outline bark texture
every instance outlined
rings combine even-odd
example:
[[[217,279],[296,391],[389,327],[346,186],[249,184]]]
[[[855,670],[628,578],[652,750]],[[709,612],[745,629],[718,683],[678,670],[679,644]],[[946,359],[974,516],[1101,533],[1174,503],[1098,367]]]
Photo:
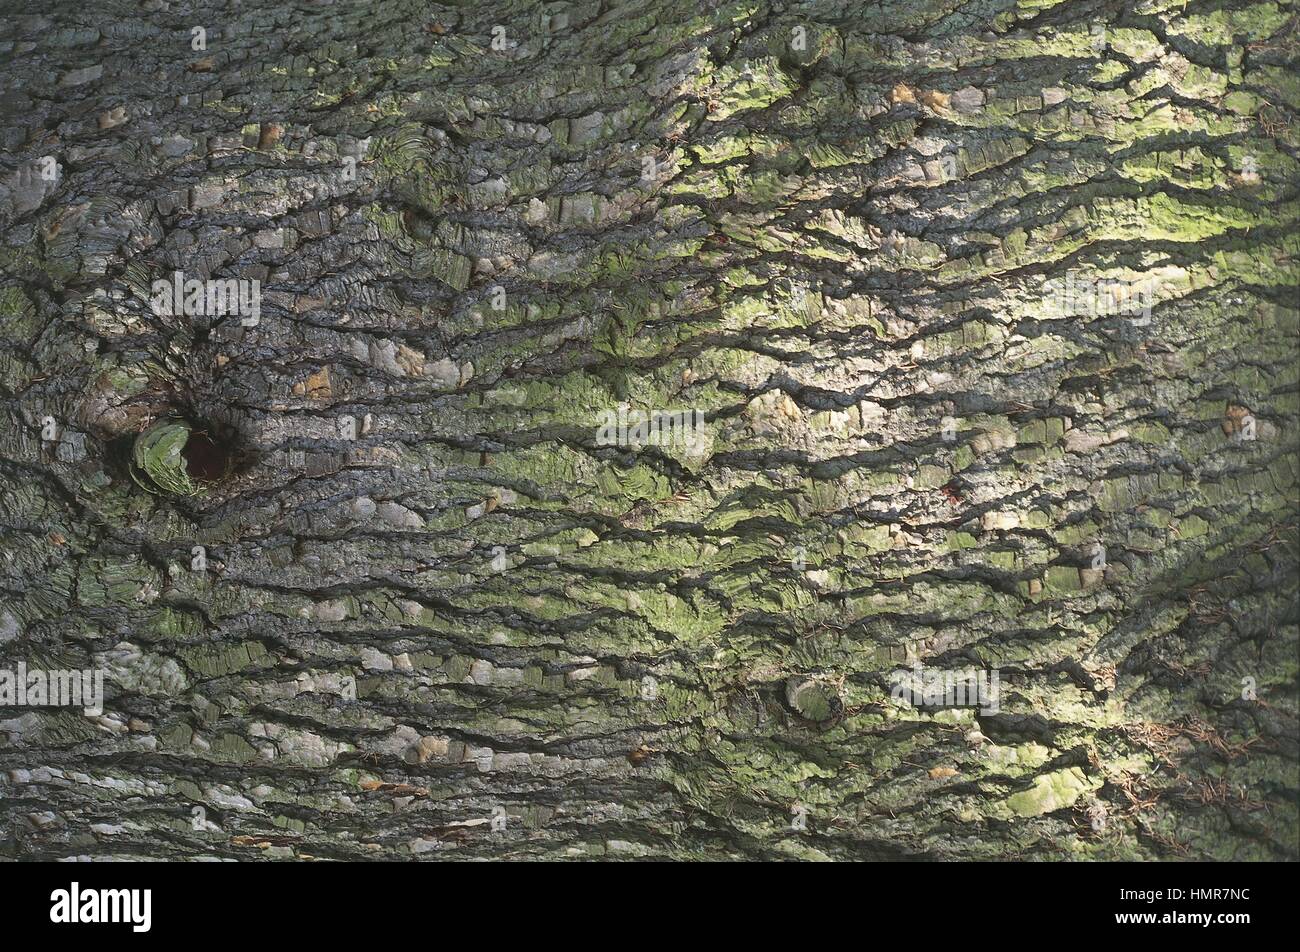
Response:
[[[879,3],[658,0],[602,2],[5,3],[0,35],[0,414],[0,666],[107,669],[105,711],[0,708],[0,851],[9,858],[779,858],[1298,858],[1297,600],[1298,272],[1296,9],[1274,0],[885,0]],[[137,435],[181,418],[220,445],[233,470],[191,496],[132,478]],[[891,697],[890,672],[913,663],[1000,672],[1000,710],[920,708]],[[174,273],[261,281],[260,321],[154,313],[149,288]],[[705,412],[706,445],[601,446],[599,414],[616,407]],[[1099,277],[1154,287],[1151,317],[1082,306],[1060,283]]]

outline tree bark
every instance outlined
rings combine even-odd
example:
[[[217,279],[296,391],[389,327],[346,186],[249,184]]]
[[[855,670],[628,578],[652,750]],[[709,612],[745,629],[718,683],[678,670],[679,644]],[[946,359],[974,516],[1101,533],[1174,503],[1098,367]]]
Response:
[[[1,667],[105,670],[105,710],[0,707],[0,849],[7,858],[1295,859],[1300,856],[1297,557],[1297,48],[1294,4],[1243,0],[799,2],[186,3],[8,4],[0,29],[4,141],[0,159]],[[153,282],[181,279],[259,281],[259,315],[173,313],[151,306]],[[895,687],[913,669],[997,673],[997,704],[921,703]],[[200,492],[151,479],[138,454],[170,425],[189,426],[183,465]],[[619,409],[689,414],[656,438],[600,430]]]

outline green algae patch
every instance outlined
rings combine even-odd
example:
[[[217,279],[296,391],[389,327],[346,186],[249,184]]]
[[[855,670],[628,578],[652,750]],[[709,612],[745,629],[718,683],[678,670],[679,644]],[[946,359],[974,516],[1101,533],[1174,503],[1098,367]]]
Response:
[[[725,64],[717,73],[718,95],[709,119],[720,121],[740,112],[762,109],[790,95],[798,87],[782,69],[776,57],[765,57],[744,64],[741,68]]]
[[[1038,776],[1030,789],[1010,796],[998,806],[1004,814],[1024,818],[1040,816],[1071,806],[1084,794],[1100,787],[1102,781],[1090,779],[1079,766]]]
[[[133,446],[131,473],[136,483],[148,492],[184,496],[198,495],[203,491],[190,476],[183,452],[192,432],[191,425],[182,420],[170,419],[158,422],[138,435]]]

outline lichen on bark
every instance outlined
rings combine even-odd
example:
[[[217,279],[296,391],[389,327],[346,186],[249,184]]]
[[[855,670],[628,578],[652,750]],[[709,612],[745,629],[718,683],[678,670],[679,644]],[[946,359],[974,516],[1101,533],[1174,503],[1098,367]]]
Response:
[[[1294,4],[1251,0],[803,2],[322,3],[303,6],[56,1],[0,18],[0,89],[7,113],[0,155],[0,664],[106,670],[104,713],[0,707],[0,853],[13,858],[769,858],[1296,859],[1300,734],[1297,729],[1298,139]],[[178,271],[196,279],[259,281],[259,319],[151,308],[151,284]],[[997,710],[900,701],[890,674],[914,666],[999,672]],[[170,426],[204,433],[216,463],[174,456],[152,477],[144,461]],[[650,420],[693,439],[635,437]],[[606,413],[624,431],[612,445],[597,436]],[[1149,314],[1123,295],[1140,286]]]

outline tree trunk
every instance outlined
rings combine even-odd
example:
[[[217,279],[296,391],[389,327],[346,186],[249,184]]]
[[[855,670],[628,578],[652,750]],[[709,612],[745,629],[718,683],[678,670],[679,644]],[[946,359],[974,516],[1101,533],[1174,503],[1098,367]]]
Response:
[[[0,472],[4,476],[0,667],[105,671],[104,712],[13,704],[0,708],[1,851],[15,858],[1291,858],[1298,857],[1297,621],[1297,42],[1293,4],[1242,0],[810,3],[614,2],[203,4],[60,1],[0,25],[5,122],[0,174]],[[157,294],[155,282],[246,280],[258,308]],[[929,672],[971,672],[989,689],[977,696],[912,694]]]

